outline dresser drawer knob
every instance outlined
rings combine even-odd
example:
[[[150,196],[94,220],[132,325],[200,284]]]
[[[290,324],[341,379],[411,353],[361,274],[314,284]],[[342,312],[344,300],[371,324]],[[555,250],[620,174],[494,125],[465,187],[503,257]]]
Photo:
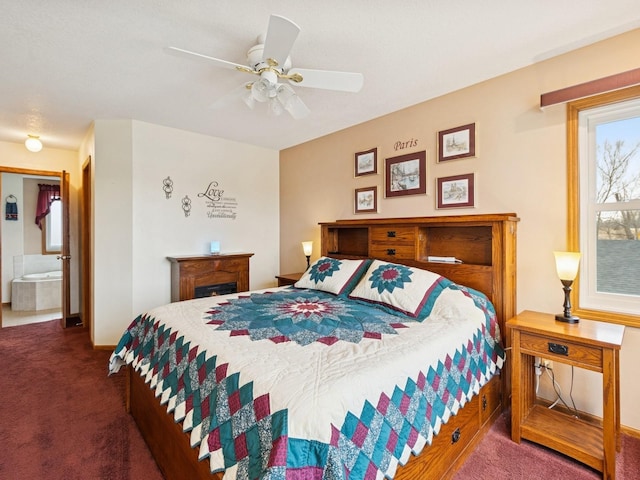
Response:
[[[387,249],[387,255],[392,256],[394,256],[396,254],[396,250],[394,249]]]
[[[482,411],[485,411],[487,407],[487,400],[486,395],[483,394],[482,399]]]
[[[461,435],[460,428],[457,428],[452,434],[452,438],[451,436],[452,442],[450,443],[454,444],[458,442],[460,438]]]
[[[394,231],[387,231],[387,237],[390,238],[395,238],[396,236],[396,232]]]

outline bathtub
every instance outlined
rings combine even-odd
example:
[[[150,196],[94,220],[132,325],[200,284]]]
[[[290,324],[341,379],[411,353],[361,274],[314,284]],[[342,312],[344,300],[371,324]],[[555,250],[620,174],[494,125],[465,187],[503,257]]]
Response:
[[[34,273],[23,275],[20,280],[29,280],[36,281],[50,279],[62,279],[62,271],[51,271],[53,272]]]
[[[14,311],[34,311],[61,308],[62,304],[62,271],[50,271],[52,272],[32,273],[24,275],[21,278],[12,280],[11,299],[11,309]]]

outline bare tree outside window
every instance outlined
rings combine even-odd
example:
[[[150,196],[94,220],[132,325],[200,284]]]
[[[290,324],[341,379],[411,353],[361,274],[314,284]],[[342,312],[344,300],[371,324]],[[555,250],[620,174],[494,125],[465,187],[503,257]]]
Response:
[[[640,117],[636,117],[602,124],[596,127],[597,151],[596,196],[597,234],[597,290],[603,292],[640,295],[640,271],[637,267],[640,263],[640,211],[637,207],[637,202],[640,198],[640,133]]]

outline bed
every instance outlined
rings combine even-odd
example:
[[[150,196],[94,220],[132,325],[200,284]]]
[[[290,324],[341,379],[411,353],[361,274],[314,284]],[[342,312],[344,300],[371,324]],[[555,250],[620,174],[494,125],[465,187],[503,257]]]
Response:
[[[504,359],[504,316],[514,306],[515,214],[345,221],[322,224],[322,254],[296,285],[174,303],[142,313],[125,331],[109,362],[112,373],[128,364],[128,406],[166,478],[231,478],[307,479],[440,478],[451,473],[500,411],[506,391],[506,375],[499,375]],[[456,257],[461,263],[436,263],[427,261],[435,253]],[[380,240],[379,233],[384,230],[391,234]]]

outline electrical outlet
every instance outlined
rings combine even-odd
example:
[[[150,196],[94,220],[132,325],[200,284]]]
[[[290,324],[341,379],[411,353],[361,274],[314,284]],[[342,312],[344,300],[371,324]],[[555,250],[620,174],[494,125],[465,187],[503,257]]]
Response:
[[[545,359],[542,361],[542,365],[543,365],[545,369],[553,369],[553,363],[551,360]]]

